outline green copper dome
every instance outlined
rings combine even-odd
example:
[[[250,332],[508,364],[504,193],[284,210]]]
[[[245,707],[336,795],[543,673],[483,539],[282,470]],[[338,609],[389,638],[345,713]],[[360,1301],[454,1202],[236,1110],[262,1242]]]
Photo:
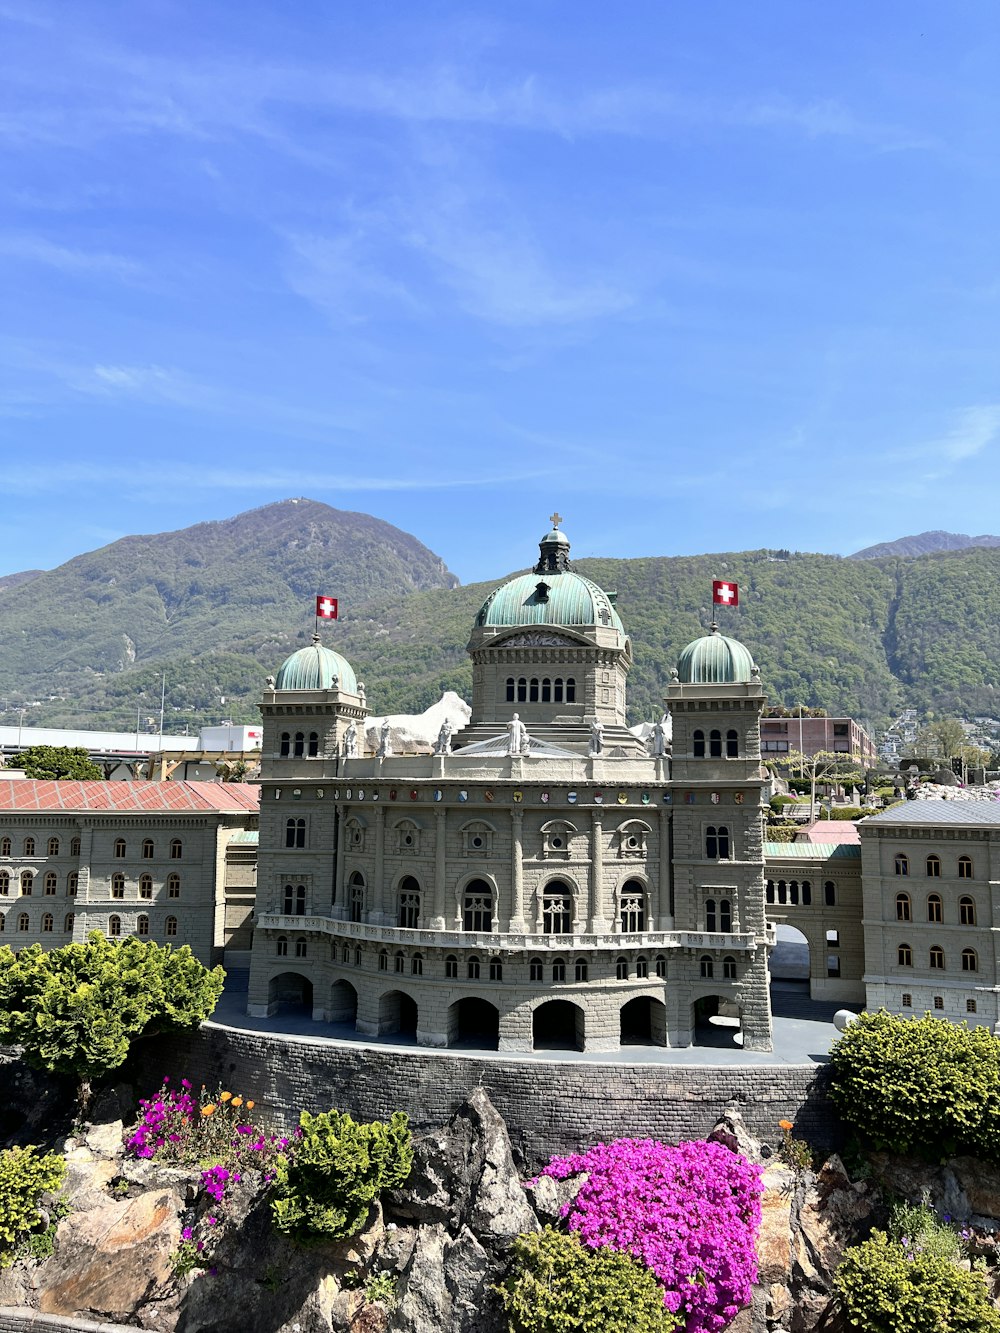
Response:
[[[333,688],[335,682],[343,692],[357,695],[357,681],[353,668],[340,654],[315,641],[311,646],[300,649],[287,658],[277,674],[274,689],[279,690],[324,690]]]
[[[625,637],[625,630],[610,597],[595,583],[570,569],[568,556],[570,544],[565,534],[554,527],[541,539],[539,560],[532,572],[517,576],[493,591],[481,607],[475,622],[477,627],[502,627],[536,625],[583,627],[601,626],[615,629]],[[563,521],[555,514],[552,521]]]
[[[744,645],[719,633],[714,625],[710,633],[693,641],[684,648],[678,660],[678,678],[681,683],[696,684],[716,684],[749,683],[756,678],[756,668],[751,655]]]

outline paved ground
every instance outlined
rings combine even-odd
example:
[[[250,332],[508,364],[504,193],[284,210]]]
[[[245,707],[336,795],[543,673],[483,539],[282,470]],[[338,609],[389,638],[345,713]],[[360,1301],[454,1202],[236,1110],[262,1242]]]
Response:
[[[411,1036],[362,1037],[347,1023],[314,1022],[306,1013],[287,1013],[268,1018],[249,1018],[246,1013],[247,972],[229,972],[226,987],[213,1020],[226,1026],[273,1033],[281,1033],[375,1048],[410,1049],[443,1057],[474,1054],[484,1059],[528,1061],[712,1066],[740,1064],[769,1065],[823,1063],[837,1034],[831,1020],[840,1005],[810,1001],[806,987],[798,981],[772,982],[774,1049],[771,1053],[744,1052],[734,1041],[733,1029],[721,1023],[699,1033],[699,1045],[683,1049],[670,1049],[649,1045],[626,1046],[612,1053],[583,1053],[559,1049],[519,1053],[485,1051],[468,1042],[444,1049],[418,1046]]]

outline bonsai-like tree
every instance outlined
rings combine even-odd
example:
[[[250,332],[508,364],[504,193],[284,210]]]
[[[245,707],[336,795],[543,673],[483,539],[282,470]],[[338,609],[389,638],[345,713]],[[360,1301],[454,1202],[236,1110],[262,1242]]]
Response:
[[[797,777],[810,780],[810,822],[815,818],[816,788],[819,783],[842,785],[848,784],[856,785],[864,779],[863,769],[851,755],[842,752],[822,751],[807,755],[797,750],[791,750],[778,756],[768,756],[768,762],[786,777]]]
[[[27,746],[16,758],[17,765],[24,769],[27,778],[45,780],[75,779],[80,780],[103,780],[105,775],[101,767],[92,761],[87,750],[82,747],[61,747],[46,745]]]

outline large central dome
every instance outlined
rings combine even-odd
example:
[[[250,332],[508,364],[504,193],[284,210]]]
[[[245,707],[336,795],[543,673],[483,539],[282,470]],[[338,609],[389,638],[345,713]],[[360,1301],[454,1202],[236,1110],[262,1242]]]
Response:
[[[477,627],[506,627],[543,625],[573,627],[604,627],[617,630],[624,638],[625,630],[611,597],[592,581],[569,568],[568,553],[570,544],[564,533],[554,528],[540,541],[540,558],[533,572],[516,576],[493,591],[482,605],[475,622]]]

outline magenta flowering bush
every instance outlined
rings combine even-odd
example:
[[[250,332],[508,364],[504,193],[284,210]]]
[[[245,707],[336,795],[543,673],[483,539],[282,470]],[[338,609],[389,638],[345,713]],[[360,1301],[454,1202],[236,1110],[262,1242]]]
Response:
[[[155,1097],[140,1100],[142,1117],[134,1132],[125,1139],[125,1148],[139,1158],[153,1158],[161,1152],[179,1154],[181,1145],[187,1142],[190,1137],[198,1109],[188,1080],[183,1079],[179,1090],[169,1088],[169,1080],[165,1079],[162,1087]]]
[[[643,1262],[663,1286],[665,1307],[685,1320],[686,1333],[719,1333],[750,1300],[752,1285],[757,1279],[756,1238],[761,1219],[761,1170],[728,1148],[713,1142],[685,1142],[673,1146],[650,1140],[621,1139],[569,1157],[553,1158],[541,1174],[561,1180],[582,1172],[588,1174],[575,1199],[562,1210],[568,1225],[592,1250],[604,1246],[629,1253]]]

